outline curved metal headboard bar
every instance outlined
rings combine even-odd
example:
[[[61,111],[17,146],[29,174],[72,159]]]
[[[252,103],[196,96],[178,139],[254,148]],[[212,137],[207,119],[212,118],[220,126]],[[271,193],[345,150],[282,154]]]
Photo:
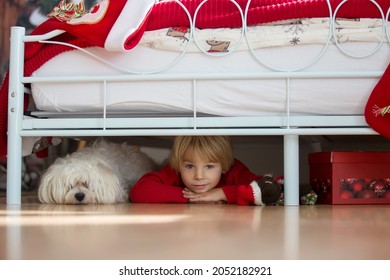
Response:
[[[84,49],[71,44],[66,43],[58,41],[48,41],[42,40],[38,42],[42,43],[55,44],[68,46],[81,51],[86,54],[103,63],[107,65],[124,73],[133,74],[137,74],[141,75],[158,73],[170,68],[174,65],[184,56],[188,49],[190,45],[193,34],[193,30],[194,29],[190,28],[189,39],[187,43],[182,52],[180,52],[178,56],[173,60],[169,63],[161,67],[154,70],[146,71],[138,71],[127,69],[123,67],[114,64]],[[189,21],[189,25],[192,27],[193,25],[191,16],[187,8],[178,0],[172,0],[175,2],[183,9],[187,16]],[[164,1],[159,1],[162,2]]]
[[[247,3],[245,11],[245,29],[246,41],[250,50],[252,54],[258,62],[262,64],[268,68],[275,71],[284,72],[294,72],[303,70],[307,68],[317,62],[323,55],[331,42],[333,25],[332,16],[332,9],[329,0],[324,0],[327,2],[329,13],[329,31],[327,40],[323,47],[322,47],[320,51],[312,60],[305,64],[304,65],[289,69],[290,68],[282,68],[274,66],[268,63],[262,58],[259,57],[255,52],[251,44],[247,34],[248,34],[247,29],[247,23],[248,13],[251,2],[251,0],[249,0]]]
[[[209,56],[211,56],[220,57],[228,55],[232,53],[238,48],[242,41],[244,37],[245,29],[246,31],[243,12],[241,8],[238,3],[234,0],[226,0],[232,2],[237,8],[240,14],[242,23],[241,33],[239,41],[236,44],[229,52],[222,52],[216,53],[208,52],[205,50],[200,46],[196,37],[196,32],[193,32],[193,39],[196,45],[200,51]],[[191,25],[191,29],[195,30],[196,28],[196,21],[198,13],[200,9],[205,3],[209,1],[210,0],[203,0],[198,6],[194,14],[193,23],[192,27]]]
[[[64,33],[66,31],[57,29],[49,32],[42,35],[33,35],[25,36],[23,40],[25,42],[47,42],[44,40],[48,40]]]
[[[384,14],[381,8],[378,3],[374,0],[370,0],[378,9],[381,15],[382,21],[382,33],[381,40],[375,48],[367,53],[368,54],[357,55],[347,51],[341,47],[336,37],[336,32],[334,27],[338,10],[342,7],[341,6],[345,4],[349,0],[343,0],[336,8],[333,17],[333,31],[332,29],[333,34],[334,42],[340,51],[347,55],[348,56],[355,58],[363,58],[371,56],[373,54],[379,50],[379,49],[383,44],[385,35],[387,28],[387,22],[385,18]]]

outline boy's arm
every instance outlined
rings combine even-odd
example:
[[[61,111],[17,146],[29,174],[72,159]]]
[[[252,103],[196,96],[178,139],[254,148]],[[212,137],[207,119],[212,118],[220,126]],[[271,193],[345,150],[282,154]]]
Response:
[[[187,199],[183,197],[183,193],[182,195],[183,188],[175,185],[174,183],[178,176],[173,172],[166,168],[159,172],[154,172],[148,173],[143,176],[139,180],[130,191],[130,201],[133,203],[187,203]]]
[[[190,203],[192,202],[196,203],[200,202],[211,203],[225,203],[226,201],[226,197],[223,190],[220,188],[214,188],[204,193],[195,193],[190,190],[186,188],[183,191],[183,196],[188,199]]]

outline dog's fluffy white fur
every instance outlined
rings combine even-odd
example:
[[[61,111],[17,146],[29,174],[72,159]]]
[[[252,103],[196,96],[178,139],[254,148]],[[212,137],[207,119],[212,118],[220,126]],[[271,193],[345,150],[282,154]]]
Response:
[[[57,159],[46,171],[41,178],[38,190],[38,197],[41,203],[50,204],[109,204],[120,203],[129,201],[129,190],[143,174],[156,170],[157,165],[152,159],[135,147],[122,143],[114,143],[103,140],[97,140],[93,144],[73,153]]]

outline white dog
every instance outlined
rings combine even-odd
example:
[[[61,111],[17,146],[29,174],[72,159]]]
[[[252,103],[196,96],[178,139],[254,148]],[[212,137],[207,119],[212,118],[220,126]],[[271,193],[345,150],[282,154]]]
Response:
[[[121,144],[108,142],[103,140],[97,140],[91,145],[57,160],[52,164],[42,176],[38,190],[38,197],[41,203],[50,204],[109,204],[125,202],[129,202],[129,190],[143,174],[156,170],[157,166],[152,159],[135,147],[122,143]]]

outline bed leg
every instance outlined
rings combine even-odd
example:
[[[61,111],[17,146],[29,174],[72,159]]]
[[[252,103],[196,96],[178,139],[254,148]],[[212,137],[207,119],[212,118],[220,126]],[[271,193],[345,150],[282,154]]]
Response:
[[[21,191],[22,185],[21,181],[22,169],[22,156],[21,149],[22,151],[21,137],[13,135],[8,135],[8,138],[7,149],[8,147],[7,156],[7,204],[21,204]]]
[[[8,121],[7,156],[7,204],[21,204],[21,190],[22,186],[21,182],[22,168],[22,137],[19,135],[22,127],[24,91],[24,86],[21,80],[24,74],[23,71],[24,59],[24,47],[23,38],[25,34],[25,29],[21,27],[11,27],[11,47],[9,73],[9,85],[8,108]]]
[[[284,205],[299,205],[299,135],[284,135]]]

